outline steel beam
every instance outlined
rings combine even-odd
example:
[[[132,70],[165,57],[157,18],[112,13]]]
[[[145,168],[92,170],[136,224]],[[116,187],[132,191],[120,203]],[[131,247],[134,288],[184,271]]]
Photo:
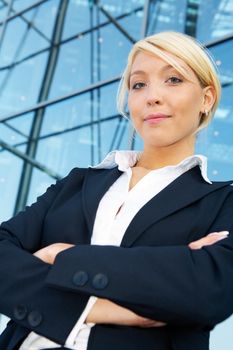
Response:
[[[50,89],[56,66],[60,46],[59,46],[62,35],[64,24],[65,16],[68,4],[68,0],[60,0],[58,13],[54,27],[52,39],[53,44],[48,60],[47,66],[44,74],[44,78],[41,86],[41,90],[39,96],[39,101],[43,101],[47,99],[49,94]],[[18,194],[16,199],[15,212],[16,213],[24,208],[27,202],[28,193],[29,193],[31,179],[32,175],[33,167],[29,162],[25,162],[23,168],[20,181]],[[44,116],[44,107],[39,109],[35,110],[35,114],[32,122],[32,126],[30,134],[30,140],[27,146],[26,154],[31,158],[35,158],[38,144],[38,137],[40,133]]]
[[[11,120],[19,116],[26,114],[30,112],[36,111],[52,105],[66,100],[83,94],[91,91],[100,87],[106,86],[116,82],[120,80],[121,76],[118,76],[113,78],[99,82],[92,84],[85,88],[73,91],[72,93],[67,94],[60,97],[45,101],[37,103],[37,104],[22,110],[18,112],[1,117],[0,118],[0,123],[3,122]]]
[[[48,42],[50,42],[49,38],[47,38],[45,34],[38,29],[34,24],[22,15],[19,15],[19,16],[27,25],[29,27],[36,31],[36,32]],[[7,2],[4,0],[0,0],[6,5],[7,5]],[[16,13],[16,11],[12,8],[11,11],[15,13]]]
[[[12,146],[0,139],[0,146],[11,153],[24,161],[28,163],[32,166],[44,172],[48,175],[55,179],[60,179],[61,177],[60,175],[55,172],[51,169],[27,155],[16,148]]]
[[[29,11],[38,6],[39,6],[48,1],[49,0],[40,0],[29,6],[20,11],[15,13],[15,14],[8,16],[2,21],[0,21],[0,26],[4,24],[4,22],[8,22],[25,13]]]
[[[136,41],[124,28],[120,25],[114,17],[110,15],[108,11],[105,10],[103,6],[99,4],[99,1],[95,1],[96,5],[101,11],[112,23],[130,42],[134,44]]]

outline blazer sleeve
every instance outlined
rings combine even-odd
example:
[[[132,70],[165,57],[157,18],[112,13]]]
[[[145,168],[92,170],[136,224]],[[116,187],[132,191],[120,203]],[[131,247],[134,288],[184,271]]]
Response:
[[[38,198],[37,202],[32,205],[7,222],[2,223],[0,230],[0,312],[4,314],[22,326],[34,331],[56,342],[63,344],[78,318],[85,308],[89,296],[79,296],[75,293],[50,288],[45,282],[51,266],[31,254],[41,248],[41,240],[44,220],[55,199],[69,179],[74,175],[72,171],[68,176],[50,187],[45,194]]]
[[[131,309],[140,315],[159,320],[178,326],[190,325],[195,326],[212,326],[226,319],[233,311],[233,192],[229,189],[229,193],[216,219],[210,228],[209,232],[224,230],[230,230],[229,237],[211,246],[207,246],[199,250],[192,250],[183,245],[175,246],[133,247],[128,248],[108,246],[77,246],[62,252],[58,255],[52,268],[48,275],[47,283],[55,289],[60,288],[109,299]],[[85,272],[88,277],[84,285],[75,285],[71,283],[72,277],[81,272]],[[64,264],[70,268],[61,271]]]

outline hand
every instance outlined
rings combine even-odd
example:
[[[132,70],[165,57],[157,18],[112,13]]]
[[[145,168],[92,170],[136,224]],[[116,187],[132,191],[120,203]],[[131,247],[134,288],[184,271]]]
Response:
[[[200,249],[204,246],[212,245],[217,242],[228,237],[229,233],[228,231],[221,231],[219,232],[215,232],[211,233],[204,237],[198,240],[192,242],[187,246],[193,250]]]
[[[94,305],[88,315],[85,321],[86,323],[105,324],[110,324],[126,326],[134,326],[146,328],[155,327],[159,327],[167,325],[162,322],[142,317],[138,315],[132,311],[126,308],[120,306],[106,299],[98,299]]]
[[[39,250],[33,254],[33,255],[37,257],[43,261],[49,264],[54,264],[55,259],[57,255],[58,254],[64,250],[68,249],[74,246],[73,244],[61,243],[56,243],[48,246]]]

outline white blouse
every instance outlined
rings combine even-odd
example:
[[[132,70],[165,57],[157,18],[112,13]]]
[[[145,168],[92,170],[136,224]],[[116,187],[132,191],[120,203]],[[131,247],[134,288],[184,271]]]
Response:
[[[131,169],[140,157],[140,153],[135,151],[113,151],[99,164],[92,169],[110,169],[118,166],[118,169],[123,172],[122,174],[107,191],[101,200],[98,207],[91,240],[91,244],[100,245],[109,245],[120,246],[122,240],[125,232],[130,223],[136,214],[151,198],[155,196],[173,181],[181,175],[195,166],[199,165],[203,179],[207,182],[211,183],[207,176],[207,158],[201,155],[195,155],[185,159],[177,165],[173,166],[167,166],[156,170],[152,170],[148,173],[129,191],[129,185],[132,173]],[[86,318],[97,298],[93,296],[91,296],[83,312],[66,340],[65,346],[71,349],[82,350],[86,350],[91,329],[95,325],[84,323]],[[33,332],[31,332],[21,346],[19,350],[39,350],[42,348],[50,348],[61,346]]]

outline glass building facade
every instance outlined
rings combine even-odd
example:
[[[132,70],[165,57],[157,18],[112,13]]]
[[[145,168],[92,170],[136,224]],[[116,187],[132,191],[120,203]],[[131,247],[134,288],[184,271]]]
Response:
[[[67,174],[71,168],[96,164],[112,149],[140,149],[141,143],[133,131],[129,122],[117,113],[115,100],[119,79],[126,62],[127,55],[133,43],[144,36],[164,30],[173,30],[185,33],[195,37],[207,47],[214,56],[220,75],[223,91],[221,102],[211,126],[198,136],[197,152],[207,155],[209,159],[209,177],[213,180],[232,179],[233,175],[233,62],[233,0],[100,0],[0,0],[0,204],[0,221],[5,220],[32,202],[53,182]],[[230,332],[233,322],[231,318],[214,329],[211,338],[211,350],[232,350],[233,342]]]

